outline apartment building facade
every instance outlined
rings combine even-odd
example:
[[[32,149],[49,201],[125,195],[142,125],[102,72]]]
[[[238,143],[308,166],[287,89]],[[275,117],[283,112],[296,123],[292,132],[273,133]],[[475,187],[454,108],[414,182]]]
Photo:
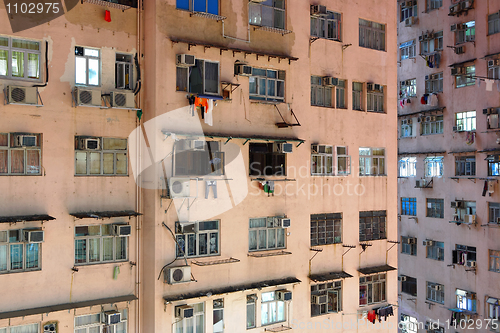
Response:
[[[499,55],[500,50],[499,17],[500,4],[492,1],[399,1],[399,18],[398,35],[399,57],[398,79],[400,88],[398,111],[399,142],[398,147],[398,188],[400,235],[401,244],[399,266],[400,294],[400,320],[406,323],[405,332],[425,331],[430,332],[499,331],[494,321],[499,317],[498,252],[498,208],[499,204],[498,171],[499,141],[498,137]]]
[[[0,305],[0,333],[82,332],[327,332],[339,329],[346,331],[397,331],[397,309],[396,106],[396,4],[370,1],[361,6],[351,2],[228,1],[168,0],[117,3],[91,0],[64,9],[66,14],[31,29],[15,32],[9,26],[7,6],[1,8],[0,51],[0,75],[5,103],[1,107],[0,142],[2,198],[0,224],[0,282],[6,287]]]

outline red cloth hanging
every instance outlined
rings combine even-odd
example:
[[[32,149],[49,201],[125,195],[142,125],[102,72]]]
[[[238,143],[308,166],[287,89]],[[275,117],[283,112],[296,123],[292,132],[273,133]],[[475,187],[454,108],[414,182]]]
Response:
[[[375,323],[376,316],[376,312],[373,310],[372,310],[368,312],[367,318],[369,322]]]
[[[111,22],[111,19],[110,12],[111,11],[107,10],[105,12],[105,21],[110,22]]]

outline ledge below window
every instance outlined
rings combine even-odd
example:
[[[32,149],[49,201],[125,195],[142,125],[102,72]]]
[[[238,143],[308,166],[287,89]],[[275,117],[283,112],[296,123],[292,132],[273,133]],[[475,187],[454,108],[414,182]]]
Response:
[[[232,258],[224,259],[223,259],[208,261],[200,261],[194,260],[190,262],[193,264],[199,266],[203,266],[216,265],[223,264],[241,262],[239,261],[241,260],[230,257]]]
[[[254,31],[256,30],[260,30],[272,32],[282,34],[283,37],[286,34],[292,33],[292,31],[284,29],[272,27],[264,26],[253,26]]]
[[[214,20],[219,21],[225,20],[228,17],[221,16],[214,14],[203,12],[193,12],[189,15],[192,16],[196,16]]]
[[[277,252],[266,252],[248,253],[249,258],[250,257],[254,257],[258,258],[274,256],[289,255],[293,254],[291,252],[283,251],[279,251]]]
[[[292,330],[292,327],[282,325],[277,327],[271,328],[265,328],[264,332],[280,332],[285,331]]]

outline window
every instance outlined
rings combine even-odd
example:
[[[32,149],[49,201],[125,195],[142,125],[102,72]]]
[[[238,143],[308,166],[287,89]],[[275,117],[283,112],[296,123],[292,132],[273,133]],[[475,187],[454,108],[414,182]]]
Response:
[[[457,24],[457,29],[455,32],[455,44],[459,44],[467,42],[474,41],[475,39],[475,21],[471,21],[463,24]]]
[[[87,47],[75,46],[75,84],[81,85],[94,86],[100,86],[100,50],[96,49],[86,48]]]
[[[247,322],[247,329],[256,327],[256,305],[257,295],[253,294],[251,295],[247,295],[247,316],[246,314]]]
[[[271,324],[286,321],[285,314],[285,302],[277,300],[276,294],[273,290],[272,292],[265,292],[261,294],[261,324],[262,326]]]
[[[382,274],[377,274],[368,276],[360,277],[359,280],[359,305],[362,306],[386,301],[386,274],[384,273]]]
[[[458,309],[464,310],[476,313],[476,300],[477,298],[476,293],[463,290],[459,289],[456,289],[456,304]]]
[[[416,211],[417,205],[416,198],[401,198],[401,215],[407,215],[416,216]]]
[[[427,8],[426,6],[427,11],[430,11],[442,7],[442,0],[427,0],[426,2]]]
[[[444,261],[444,244],[443,242],[435,241],[431,241],[429,245],[429,241],[427,241],[426,250],[426,258],[430,258],[431,259],[440,261]]]
[[[416,168],[417,158],[415,157],[404,157],[399,160],[399,176],[402,177],[415,177],[416,175]]]
[[[489,223],[499,223],[500,213],[500,203],[489,202],[488,204],[489,212]]]
[[[224,331],[224,299],[218,299],[213,301],[213,333],[223,333]]]
[[[188,318],[184,318],[181,320],[176,319],[175,328],[175,333],[205,333],[204,303],[198,303],[196,304],[192,304],[193,310],[193,316]]]
[[[499,176],[500,174],[500,160],[499,155],[490,155],[487,157],[488,165],[488,176]]]
[[[469,261],[476,261],[476,247],[462,245],[456,244],[456,250],[453,250],[452,253],[453,264],[462,265],[466,265],[468,260]]]
[[[488,35],[496,34],[496,33],[500,32],[500,17],[498,12],[495,13],[488,16]]]
[[[492,328],[495,327],[494,329],[498,331],[498,323],[500,319],[500,300],[496,298],[491,297],[487,297],[486,304],[487,319],[491,319],[492,320],[492,324],[488,326]]]
[[[277,101],[284,101],[285,85],[285,71],[268,70],[257,68],[252,68],[252,76],[249,77],[249,98],[254,100]]]
[[[338,176],[345,175],[350,175],[351,173],[351,158],[348,154],[348,147],[346,146],[336,146],[336,153],[337,169],[336,171]]]
[[[401,281],[402,281],[401,285],[402,291],[403,292],[413,296],[417,296],[417,279],[412,277],[406,276],[401,276]]]
[[[426,94],[436,93],[444,91],[443,90],[443,72],[435,74],[427,75],[425,77],[425,90]]]
[[[40,324],[37,323],[33,324],[17,326],[12,326],[4,328],[0,328],[0,333],[38,333],[39,331],[39,325]]]
[[[313,317],[329,313],[336,313],[342,311],[342,281],[335,281],[315,285],[311,285],[311,317]]]
[[[460,112],[455,114],[455,120],[456,130],[459,131],[475,131],[476,129],[476,111],[468,111],[466,112]]]
[[[322,77],[318,76],[311,76],[311,105],[316,106],[333,107],[333,98],[332,91],[333,93],[333,88],[329,86],[324,86],[322,81]]]
[[[444,285],[426,281],[427,287],[427,291],[426,300],[442,304],[444,304]]]
[[[401,127],[400,134],[401,138],[410,137],[414,136],[413,129],[413,119],[411,118],[407,119],[402,119],[401,122]]]
[[[249,23],[252,25],[262,26],[280,29],[285,29],[286,22],[285,7],[285,0],[265,0],[261,3],[257,3],[251,2],[249,5]]]
[[[445,333],[445,330],[443,326],[439,326],[439,322],[437,322],[427,321],[426,324],[428,328],[428,329],[425,330],[425,332],[430,333]]]
[[[0,273],[7,273],[24,271],[41,270],[41,243],[31,243],[24,239],[23,231],[29,231],[26,229],[24,230],[18,229],[16,230],[8,230],[0,231]]]
[[[310,216],[311,230],[311,246],[334,244],[342,243],[342,213],[330,213],[328,214],[313,214]]]
[[[326,15],[317,16],[311,15],[311,36],[316,37],[339,41],[341,41],[341,15],[342,14],[330,11],[327,11]]]
[[[346,80],[338,80],[338,84],[335,89],[336,91],[336,108],[345,109],[346,107],[346,103],[345,99],[346,99]]]
[[[359,147],[359,176],[368,176],[385,175],[385,148],[363,148]]]
[[[426,217],[440,218],[444,218],[444,199],[436,199],[428,198],[426,199],[427,203],[427,212]]]
[[[119,311],[121,314],[121,322],[117,323],[118,324],[106,325],[102,324],[102,313],[79,316],[75,317],[75,328],[74,333],[100,333],[101,331],[104,333],[127,333],[127,320],[128,310],[124,309]]]
[[[326,176],[334,174],[333,169],[333,146],[323,145],[312,145],[311,160],[311,175],[320,176]]]
[[[437,52],[435,51],[443,50],[443,31],[439,31],[439,32],[427,34],[424,34],[422,41],[420,43],[420,53],[423,54],[431,54]]]
[[[41,64],[40,60],[41,50],[41,46],[40,42],[0,36],[0,78],[9,79],[21,79],[40,80],[40,68]]]
[[[132,55],[125,54],[121,54],[117,53],[116,55],[115,70],[115,89],[123,89],[132,90],[133,88],[132,84],[133,66],[133,62]]]
[[[219,95],[220,82],[219,77],[219,63],[196,58],[195,62],[195,66],[189,67],[177,67],[176,72],[176,91],[185,91],[197,94],[215,95]]]
[[[41,144],[42,134],[10,133],[0,133],[0,175],[41,175]]]
[[[112,262],[123,261],[127,261],[128,245],[128,236],[116,236],[113,229],[116,224],[105,224],[101,225],[75,226],[75,264],[88,264]]]
[[[488,79],[500,79],[500,60],[498,59],[494,59],[492,60],[488,60],[488,65],[489,63],[488,70]],[[497,117],[498,119],[498,114]],[[496,128],[499,126],[495,127]]]
[[[468,66],[462,71],[466,73],[464,74],[455,76],[456,84],[456,88],[464,87],[467,86],[471,86],[475,84],[475,65],[471,65],[473,66]]]
[[[415,1],[409,1],[412,5],[408,6],[407,5],[408,2],[404,1],[406,2],[401,3],[400,22],[402,22],[411,17],[417,17],[418,13],[417,6],[417,2]]]
[[[272,250],[286,248],[286,229],[281,226],[277,222],[279,218],[277,217],[267,217],[262,218],[254,218],[250,219],[249,226],[250,229],[249,234],[249,251]]]
[[[357,82],[353,82],[352,85],[352,109],[362,111],[364,103],[363,102],[363,83]]]
[[[250,143],[249,149],[250,175],[257,176],[266,175],[264,176],[278,175],[282,176],[286,175],[286,162],[285,153],[281,153],[274,150],[275,143]]]
[[[175,143],[175,148],[176,152],[174,156],[174,172],[175,176],[193,176],[216,175],[223,175],[225,171],[224,169],[225,153],[220,151],[220,142],[216,141],[206,141],[202,140],[180,140]]]
[[[404,81],[400,81],[400,98],[405,98],[416,97],[417,94],[416,89],[416,79],[412,79]]]
[[[359,240],[360,242],[373,240],[386,239],[386,210],[382,211],[363,211],[359,212]]]
[[[373,89],[371,88],[371,84],[368,85],[367,98],[367,111],[370,112],[379,112],[383,113],[384,111],[384,91],[383,86],[379,85],[375,85],[375,86],[379,86],[379,89]]]
[[[382,24],[361,19],[359,19],[359,46],[372,49],[385,51],[385,24]]]
[[[401,252],[405,254],[407,254],[415,256],[417,255],[417,238],[413,237],[408,237],[402,236],[401,238],[402,248]]]
[[[489,271],[500,273],[500,251],[490,250],[489,251]]]
[[[98,175],[109,176],[126,176],[128,172],[127,145],[127,139],[95,137],[89,137],[77,136],[75,139],[75,175],[100,176]]]
[[[425,135],[442,134],[443,132],[443,115],[437,116],[430,116],[422,117],[421,120],[421,135]]]
[[[182,233],[183,234],[176,232],[177,249],[176,254],[178,258],[187,257],[215,256],[220,254],[219,236],[220,232],[220,220],[214,220],[212,221],[206,221],[194,222],[192,230]]]
[[[435,156],[433,157],[429,157],[425,158],[424,162],[425,164],[425,176],[428,177],[439,177],[443,176],[443,157],[441,156]]]
[[[417,333],[418,331],[418,322],[417,318],[413,317],[403,314],[401,314],[399,326],[401,330],[401,333]]]
[[[401,43],[399,47],[400,51],[400,60],[403,60],[413,58],[416,56],[416,47],[415,40],[411,40],[404,43]]]
[[[219,0],[176,0],[176,8],[189,11],[206,13],[215,15],[219,15]]]
[[[476,160],[474,156],[470,157],[464,156],[460,156],[455,158],[455,175],[458,176],[474,176],[476,173]]]

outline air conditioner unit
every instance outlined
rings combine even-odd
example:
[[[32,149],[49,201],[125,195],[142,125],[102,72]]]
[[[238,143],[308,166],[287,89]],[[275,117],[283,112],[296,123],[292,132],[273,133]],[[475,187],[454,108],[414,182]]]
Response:
[[[434,290],[439,291],[443,290],[442,289],[442,285],[434,285]]]
[[[75,87],[75,98],[77,102],[77,105],[82,106],[99,106],[99,108],[102,104],[101,95],[101,90],[82,88],[84,87]]]
[[[197,223],[191,222],[182,222],[178,221],[177,223],[176,221],[176,233],[182,234],[191,233],[195,233],[197,230]]]
[[[102,322],[107,325],[111,325],[116,324],[121,322],[121,313],[117,311],[107,311],[109,312],[104,312],[102,318]]]
[[[291,153],[293,149],[293,145],[289,143],[275,143],[273,146],[273,150],[274,152],[283,153]]]
[[[423,180],[416,180],[416,186],[414,187],[418,188],[422,188],[426,187],[427,183],[425,179],[421,179]]]
[[[44,231],[42,230],[24,230],[24,234],[23,237],[25,242],[32,243],[40,243],[44,242]]]
[[[57,322],[47,322],[43,324],[43,333],[57,333]]]
[[[416,243],[416,239],[415,238],[411,238],[411,237],[407,239],[407,244],[414,244]]]
[[[292,292],[287,290],[278,290],[275,292],[275,296],[278,301],[288,301],[292,300]]]
[[[401,276],[400,279],[400,281],[405,282],[407,279],[407,277],[405,276]]]
[[[457,6],[459,5],[453,5],[449,7],[449,14],[453,15],[457,12],[459,7]]]
[[[117,108],[121,108],[134,109],[135,107],[134,93],[132,92],[125,91],[121,91],[119,92],[111,92],[110,95],[111,106]]]
[[[6,92],[7,96],[8,104],[25,104],[38,105],[38,92],[36,87],[31,87],[11,86],[7,86]]]
[[[451,204],[451,208],[461,208],[462,204],[462,202],[460,201],[452,201]]]
[[[428,39],[434,39],[435,36],[433,32],[429,32],[431,33],[428,33]]]
[[[14,138],[14,147],[33,147],[37,146],[37,136],[35,135],[15,135]]]
[[[175,309],[175,317],[184,319],[185,318],[189,318],[193,317],[194,313],[194,308],[191,306],[187,305],[184,305],[180,306],[176,306]]]
[[[437,120],[437,117],[435,116],[431,116],[430,119],[431,122],[433,122]]]
[[[130,236],[131,232],[131,225],[120,224],[116,224],[112,227],[114,227],[114,235],[119,236]]]
[[[412,25],[413,21],[413,19],[412,21],[413,17],[408,17],[410,18],[405,19],[405,26],[407,27]]]
[[[325,295],[312,295],[312,303],[315,304],[326,304],[327,302],[327,296]]]
[[[166,268],[164,271],[164,278],[166,283],[171,284],[181,283],[186,282],[190,282],[191,280],[191,267],[189,266],[178,266],[180,267],[176,267]]]
[[[252,75],[252,67],[244,64],[235,64],[235,75],[250,76]]]
[[[192,150],[199,151],[205,151],[207,144],[205,140],[191,140],[190,142],[190,146]]]
[[[476,261],[471,260],[467,260],[466,262],[466,266],[469,267],[476,267]]]
[[[373,91],[374,89],[374,84],[372,83],[367,83],[367,91]]]
[[[322,80],[322,85],[325,86],[334,86],[338,85],[338,78],[332,77],[323,77]]]
[[[495,66],[495,61],[493,60],[488,60],[487,64],[488,62],[488,67],[491,67]]]
[[[310,14],[313,15],[322,15],[327,14],[327,11],[326,6],[318,5],[311,5],[310,8]]]
[[[402,120],[402,125],[407,125],[408,124],[408,120],[407,119],[403,119],[405,120]]]
[[[471,9],[473,4],[473,1],[471,0],[466,0],[468,1],[464,1],[464,4],[465,8],[463,9]]]
[[[433,241],[431,240],[424,240],[423,242],[423,246],[433,246]]]
[[[412,119],[411,118],[407,120],[407,124],[410,125],[412,124]]]
[[[169,179],[169,184],[170,194],[171,198],[185,198],[190,196],[190,179],[188,178],[181,178],[173,177]]]
[[[424,40],[424,36],[422,35],[418,37],[420,43],[421,42]]]
[[[476,215],[465,215],[464,218],[464,222],[466,223],[470,223],[474,224],[476,221]]]
[[[196,60],[195,56],[186,54],[177,54],[176,65],[180,67],[188,67],[195,66]]]
[[[83,147],[83,149],[88,150],[96,150],[100,149],[100,139],[96,138],[85,138],[87,139],[82,139]]]
[[[459,46],[461,47],[456,47],[454,50],[456,54],[461,54],[465,53],[465,46]]]
[[[374,84],[374,90],[377,91],[382,92],[383,90],[383,86],[379,84]]]
[[[455,76],[460,74],[461,72],[460,68],[458,67],[454,67],[456,68],[452,68],[451,71],[451,75],[454,75]]]
[[[318,145],[316,145],[312,144],[311,147],[311,153],[316,154],[318,153]]]
[[[284,228],[289,228],[291,225],[291,219],[289,218],[278,218],[280,219],[280,223],[279,221],[281,227]]]

